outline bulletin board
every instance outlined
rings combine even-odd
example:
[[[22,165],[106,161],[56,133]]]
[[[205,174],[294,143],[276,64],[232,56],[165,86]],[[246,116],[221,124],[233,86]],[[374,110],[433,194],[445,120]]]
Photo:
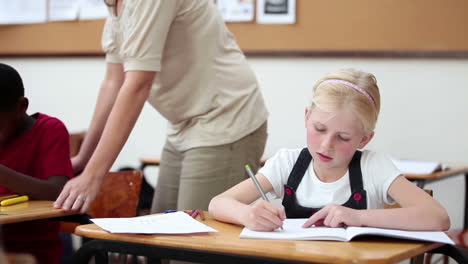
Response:
[[[468,1],[464,0],[349,0],[297,0],[296,23],[288,25],[258,24],[254,21],[243,23],[228,23],[228,27],[236,37],[241,48],[247,55],[328,56],[410,56],[429,57],[468,57]],[[104,20],[55,22],[24,25],[0,25],[0,56],[91,56],[102,55],[100,41]]]

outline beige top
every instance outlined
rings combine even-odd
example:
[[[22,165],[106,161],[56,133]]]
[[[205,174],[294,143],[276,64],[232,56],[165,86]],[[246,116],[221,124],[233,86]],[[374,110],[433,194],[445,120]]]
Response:
[[[111,9],[104,29],[102,43],[107,62],[116,63],[123,63],[124,71],[154,71],[158,73],[147,101],[169,121],[168,132],[168,140],[182,151],[195,147],[221,145],[234,142],[257,129],[266,121],[268,113],[254,73],[248,65],[233,36],[228,30],[212,0],[125,0],[120,14],[117,18]]]

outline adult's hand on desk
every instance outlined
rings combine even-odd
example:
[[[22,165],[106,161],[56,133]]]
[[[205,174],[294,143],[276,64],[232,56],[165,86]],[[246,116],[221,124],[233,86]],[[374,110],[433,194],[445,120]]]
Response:
[[[80,213],[85,213],[89,208],[92,202],[96,197],[100,188],[101,182],[100,177],[92,177],[92,175],[82,174],[77,177],[68,181],[57,199],[54,204],[54,208],[61,208],[65,210],[80,211]]]

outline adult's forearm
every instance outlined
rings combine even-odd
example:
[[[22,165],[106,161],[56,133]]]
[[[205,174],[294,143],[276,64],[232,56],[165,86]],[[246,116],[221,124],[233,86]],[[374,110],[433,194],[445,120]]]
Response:
[[[96,103],[95,109],[92,120],[88,129],[85,137],[79,152],[79,156],[82,161],[86,164],[91,157],[100,139],[102,134],[108,118],[117,97],[120,87],[121,83],[117,82],[103,81]]]
[[[120,91],[120,92],[111,111],[105,127],[96,149],[92,155],[90,160],[83,173],[84,175],[88,175],[102,179],[110,168],[120,152],[129,136],[140,114],[144,104],[149,95],[149,91],[151,86],[147,84],[139,86],[135,86],[130,83],[129,85],[124,84]]]

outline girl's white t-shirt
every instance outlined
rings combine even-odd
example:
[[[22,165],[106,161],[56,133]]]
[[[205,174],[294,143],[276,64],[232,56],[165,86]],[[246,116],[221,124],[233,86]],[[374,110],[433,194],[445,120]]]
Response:
[[[363,186],[367,194],[367,209],[376,209],[383,208],[384,204],[392,204],[395,202],[387,194],[388,189],[391,184],[398,176],[402,174],[387,155],[366,150],[364,150],[361,157],[361,168],[363,180]],[[343,204],[351,197],[351,190],[349,176],[349,171],[342,177],[336,181],[327,183],[319,180],[315,174],[313,167],[313,160],[310,165],[298,187],[296,193],[297,200],[303,207],[320,208],[330,203]],[[273,194],[278,198],[282,199],[284,195],[284,186],[287,182],[290,173],[302,149],[282,149],[271,158],[264,165],[258,172],[264,175],[272,185],[274,190]]]

